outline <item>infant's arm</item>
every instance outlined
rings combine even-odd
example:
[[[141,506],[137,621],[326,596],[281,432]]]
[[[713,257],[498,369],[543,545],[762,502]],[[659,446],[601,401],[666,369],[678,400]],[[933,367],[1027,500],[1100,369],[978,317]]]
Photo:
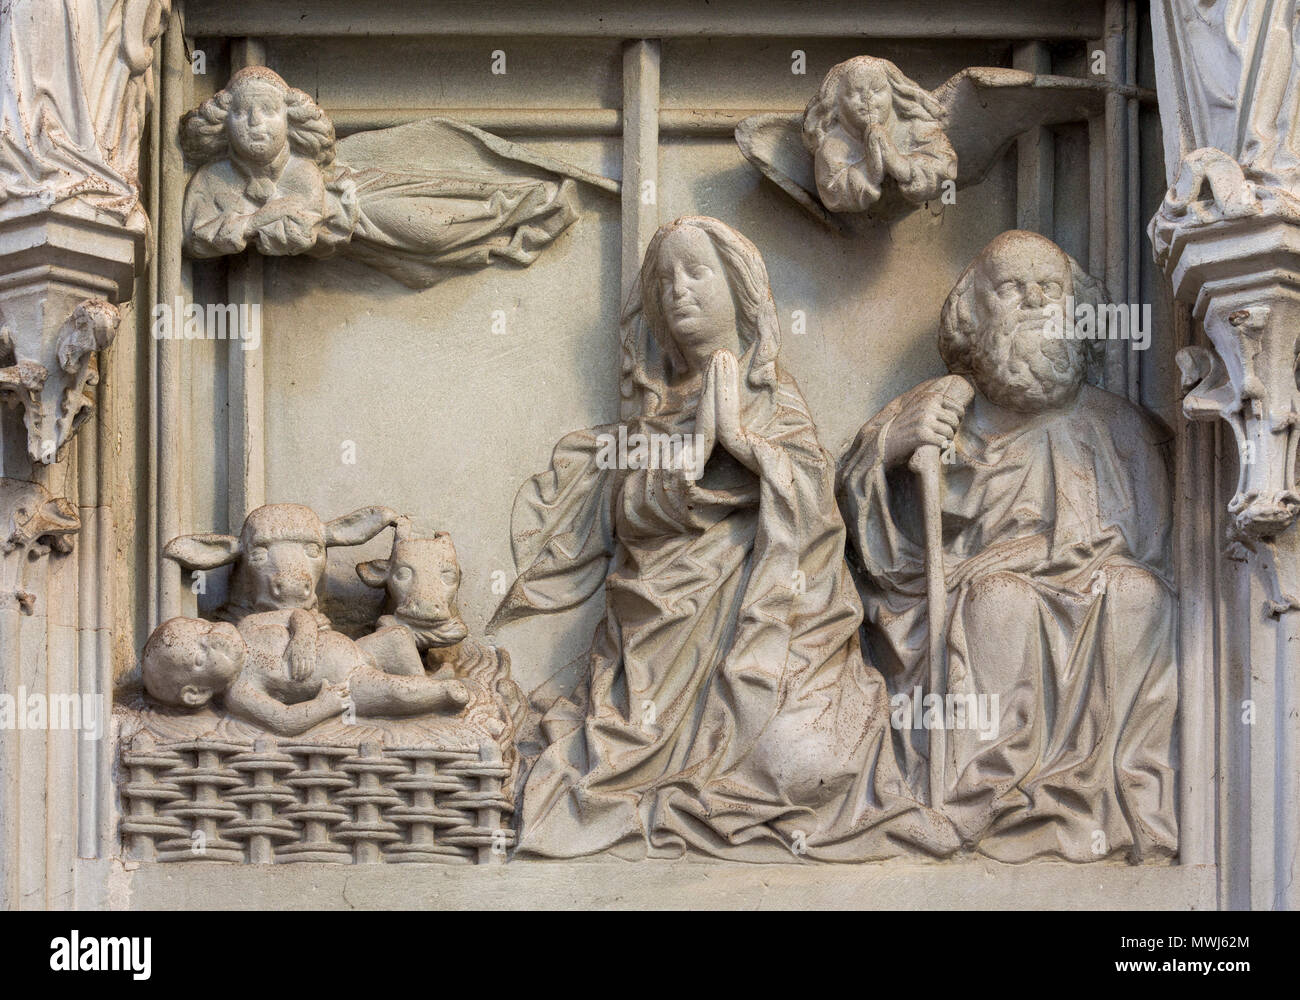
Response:
[[[317,644],[319,631],[315,617],[307,611],[296,609],[289,616],[288,626],[289,640],[285,650],[285,658],[290,677],[296,681],[303,681],[312,676],[315,671],[317,658]]]
[[[343,713],[348,700],[334,687],[326,683],[315,698],[293,705],[286,705],[270,695],[248,676],[243,674],[224,695],[227,710],[280,735],[295,736],[326,720]]]

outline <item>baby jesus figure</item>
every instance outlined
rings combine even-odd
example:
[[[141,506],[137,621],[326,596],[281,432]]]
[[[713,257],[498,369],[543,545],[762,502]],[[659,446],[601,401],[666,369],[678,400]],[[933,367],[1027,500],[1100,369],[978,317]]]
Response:
[[[942,108],[934,98],[887,60],[861,55],[832,67],[804,114],[803,143],[813,155],[818,194],[827,209],[838,212],[864,212],[881,199],[887,178],[892,178],[905,200],[917,205],[939,196],[944,181],[956,181],[957,157],[941,126]]]
[[[205,706],[214,695],[221,695],[227,711],[279,735],[296,736],[352,707],[362,717],[404,717],[460,711],[469,701],[469,691],[459,679],[427,677],[423,671],[409,675],[389,673],[347,636],[321,627],[313,614],[298,608],[250,615],[236,628],[234,624],[179,617],[166,621],[153,632],[143,652],[143,683],[148,694],[160,703],[193,710]]]

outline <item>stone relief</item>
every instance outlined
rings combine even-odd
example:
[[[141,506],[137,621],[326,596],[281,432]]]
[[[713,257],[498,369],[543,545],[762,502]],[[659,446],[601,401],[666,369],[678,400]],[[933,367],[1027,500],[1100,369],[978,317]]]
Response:
[[[951,375],[924,383],[896,399],[866,423],[841,464],[839,488],[866,612],[866,645],[904,711],[897,742],[912,787],[951,818],[965,842],[1002,861],[1057,856],[1080,862],[1123,850],[1137,860],[1171,856],[1178,849],[1175,809],[1176,605],[1170,550],[1169,431],[1126,399],[1087,383],[1088,353],[1100,342],[1051,335],[1051,324],[1082,289],[1079,269],[1057,245],[1036,234],[1014,231],[995,238],[965,271],[944,306],[938,348]],[[942,452],[941,473],[929,483],[909,469],[909,460],[927,446]],[[933,705],[949,726],[922,726],[924,712]],[[926,577],[938,573],[938,601]],[[991,725],[971,725],[976,711]],[[941,644],[928,642],[937,625]]]
[[[623,422],[572,433],[556,444],[550,469],[521,487],[511,521],[518,574],[487,631],[574,607],[604,588],[605,612],[576,686],[534,691],[539,719],[513,681],[506,651],[470,638],[457,604],[461,570],[450,538],[380,506],[325,522],[303,505],[273,504],[250,512],[240,534],[177,537],[163,553],[192,571],[233,565],[228,600],[208,619],[174,618],[157,627],[142,652],[143,699],[128,707],[126,830],[145,855],[178,860],[200,814],[186,775],[224,762],[230,792],[212,791],[230,815],[205,829],[228,859],[394,860],[397,846],[466,852],[516,843],[509,814],[520,791],[517,857],[568,858],[607,852],[626,858],[697,856],[756,862],[864,861],[976,851],[998,860],[1166,860],[1178,852],[1174,804],[1176,681],[1166,428],[1125,399],[1095,387],[1095,344],[1051,325],[1075,299],[1100,305],[1105,291],[1049,239],[1017,230],[996,238],[964,272],[942,310],[939,348],[951,374],[908,391],[867,422],[837,469],[780,354],[780,322],[761,254],[746,238],[715,218],[688,216],[658,229],[623,315]],[[489,770],[494,831],[466,812],[411,839],[409,788],[412,747]],[[381,613],[359,637],[340,634],[320,609],[327,548],[360,544],[393,527],[390,555],[355,566],[362,582],[385,593]],[[242,775],[279,768],[306,787],[327,761],[339,761],[338,790],[307,801],[285,780],[273,795]],[[309,829],[287,818],[309,807],[333,820]],[[283,840],[251,847],[249,802],[259,803],[257,835]],[[346,848],[358,823],[370,832],[362,853]]]
[[[369,861],[474,859],[484,847],[502,854],[514,837],[499,815],[512,807],[520,762],[515,736],[531,722],[527,704],[511,679],[508,653],[470,638],[456,605],[461,568],[446,532],[419,533],[408,519],[385,507],[367,507],[326,523],[301,504],[271,504],[250,512],[239,536],[197,535],[173,539],[164,555],[202,572],[233,564],[229,599],[209,620],[179,617],[160,624],[147,641],[141,659],[142,694],[126,707],[123,765],[140,775],[124,790],[128,815],[123,826],[143,853],[174,861],[197,857],[182,847],[200,826],[185,823],[200,815],[180,774],[209,758],[231,761],[214,791],[227,815],[204,835],[218,840],[218,853],[201,852],[201,859],[249,860],[261,852],[236,835],[260,818],[279,840],[273,860]],[[388,592],[387,609],[367,634],[354,638],[337,631],[319,608],[328,547],[361,544],[390,527],[396,528],[391,556],[356,566],[361,579]],[[335,763],[341,770],[333,781],[324,777],[320,795],[294,795]],[[328,814],[316,828],[286,820],[311,809]],[[347,847],[358,831],[348,824],[363,824],[365,852]],[[257,792],[260,771],[278,780],[274,791]]]
[[[831,68],[803,114],[767,113],[747,117],[734,130],[741,152],[758,170],[822,223],[839,232],[853,231],[855,216],[887,222],[983,179],[1019,134],[1040,126],[1082,120],[1101,112],[1106,93],[1117,86],[1100,81],[1033,73],[1002,67],[969,67],[930,92],[911,80],[889,60],[860,55]],[[1150,91],[1120,87],[1134,96],[1150,96]]]
[[[837,462],[788,371],[776,317],[764,273],[757,250],[723,223],[690,216],[659,233],[623,322],[622,421],[568,435],[516,499],[511,540],[520,575],[484,638],[471,637],[457,606],[460,568],[451,539],[380,507],[328,524],[306,509],[268,516],[269,547],[217,535],[171,553],[232,577],[231,602],[206,617],[168,618],[179,589],[130,554],[168,539],[207,486],[175,477],[176,427],[175,360],[127,359],[108,372],[102,426],[85,427],[116,331],[189,282],[169,231],[181,211],[183,250],[196,260],[246,252],[355,259],[417,290],[463,270],[559,257],[587,186],[617,193],[619,185],[542,154],[574,135],[622,140],[629,187],[661,181],[652,150],[732,128],[735,112],[682,101],[682,77],[660,88],[660,45],[647,34],[609,62],[598,100],[512,108],[467,86],[464,103],[513,132],[548,135],[534,150],[446,118],[337,138],[324,110],[265,68],[243,71],[187,121],[188,175],[140,134],[159,74],[173,108],[153,122],[167,151],[191,88],[187,47],[195,23],[283,29],[272,16],[162,0],[5,0],[0,18],[0,652],[7,679],[93,696],[113,689],[120,652],[144,652],[141,668],[115,696],[119,731],[87,753],[75,731],[2,736],[0,903],[17,906],[103,905],[99,864],[131,893],[119,857],[247,863],[492,862],[523,840],[520,859],[604,853],[786,862],[905,858],[1179,862],[1202,905],[1294,907],[1295,799],[1294,618],[1300,606],[1298,332],[1296,65],[1293,5],[1241,0],[1173,0],[1019,19],[1008,33],[1016,64],[1077,63],[1079,52],[1127,60],[1091,80],[972,66],[940,86],[924,47],[989,39],[986,12],[958,12],[896,45],[921,51],[907,70],[861,55],[788,104],[809,111],[753,115],[734,134],[749,163],[830,230],[847,235],[941,204],[946,192],[977,183],[1025,129],[1075,122],[1066,157],[1089,150],[1089,192],[1064,193],[1060,146],[1014,181],[1015,214],[1100,259],[1130,297],[1154,293],[1134,255],[1133,214],[1147,203],[1151,92],[1115,81],[1147,78],[1153,41],[1168,171],[1167,192],[1148,229],[1158,265],[1193,319],[1176,312],[1183,415],[1222,427],[1239,456],[1236,487],[1219,491],[1219,437],[1179,433],[1178,594],[1174,593],[1166,455],[1170,433],[1143,410],[1100,388],[1094,346],[1047,339],[1029,301],[1058,287],[1097,301],[1106,292],[1056,247],[1022,233],[1003,234],[963,274],[938,324],[946,375],[917,384],[871,418]],[[556,692],[571,663],[526,699],[493,632],[594,597],[604,613],[575,689]],[[390,555],[355,566],[383,611],[326,615],[316,554],[393,528]],[[620,222],[624,287],[662,215],[630,189]],[[368,89],[352,117],[406,118],[384,71],[347,67]],[[666,195],[722,215],[736,177],[719,173]],[[1131,396],[1165,406],[1166,357],[1127,366]],[[327,5],[321,24],[347,62],[348,16]],[[975,723],[926,728],[932,694]],[[145,167],[163,212],[146,221],[138,174]],[[1054,193],[1071,211],[1045,223],[1032,209]],[[1264,724],[1235,726],[1238,694]],[[712,18],[664,37],[711,37]],[[1026,884],[997,868],[1003,900]],[[646,447],[609,459],[630,430]],[[815,13],[812,37],[843,40]],[[157,75],[154,48],[166,23],[168,47]],[[272,587],[261,565],[287,567]]]
[[[535,710],[511,678],[508,653],[470,637],[456,605],[461,570],[450,538],[379,506],[324,523],[307,507],[279,503],[250,512],[240,534],[175,538],[163,554],[193,571],[232,565],[229,600],[208,619],[171,618],[149,637],[124,765],[139,775],[126,826],[144,853],[180,860],[190,795],[154,809],[157,783],[184,790],[186,771],[234,754],[252,774],[276,754],[286,774],[344,757],[353,771],[338,799],[312,799],[341,826],[274,825],[305,802],[288,784],[255,810],[296,857],[392,861],[390,845],[459,851],[513,845],[516,792],[519,858],[707,856],[739,861],[863,861],[976,851],[999,860],[1164,860],[1176,854],[1174,721],[1177,703],[1165,429],[1126,400],[1097,388],[1094,344],[1048,334],[1051,308],[1105,299],[1103,288],[1048,239],[1014,231],[996,239],[965,272],[942,311],[940,349],[951,375],[914,388],[868,422],[837,469],[780,354],[780,323],[761,254],[745,237],[715,218],[688,215],[654,234],[622,318],[622,422],[571,433],[556,445],[550,469],[522,486],[511,516],[517,577],[488,627],[489,634],[529,617],[574,608],[604,588],[605,612],[576,687],[534,691]],[[325,111],[266,67],[246,67],[183,122],[184,150],[196,169],[185,190],[183,226],[187,254],[350,255],[415,288],[501,258],[524,266],[577,218],[576,181],[614,190],[613,183],[447,118],[336,139]],[[863,55],[834,67],[802,116],[756,115],[736,129],[745,156],[818,217],[893,218],[977,180],[1023,130],[1097,111],[1104,86],[1002,69],[969,68],[929,93],[887,61]],[[450,841],[437,828],[400,833],[410,750],[476,755],[500,837],[477,814],[457,816]],[[391,555],[355,567],[365,585],[384,591],[383,613],[359,636],[339,632],[319,608],[327,547],[367,541],[393,527]],[[281,857],[281,848],[231,835],[254,814],[233,805],[228,823],[205,827],[233,860]],[[390,822],[360,853],[341,849],[339,831]],[[348,812],[365,773],[368,813]],[[611,441],[645,444],[611,458]]]
[[[545,745],[525,784],[518,856],[570,857],[606,851],[630,858],[699,854],[746,861],[864,861],[908,853],[946,857],[965,847],[1001,860],[1166,859],[1178,849],[1173,809],[1175,674],[1166,431],[1128,401],[1087,384],[1089,341],[1050,338],[1050,309],[1074,295],[1100,297],[1100,287],[1051,242],[1030,233],[1004,233],[967,269],[944,308],[940,349],[953,375],[908,392],[867,424],[839,469],[839,484],[799,391],[779,360],[779,323],[761,256],[745,238],[714,218],[685,217],[656,232],[624,315],[624,423],[572,433],[556,445],[550,470],[524,484],[515,505],[511,531],[520,574],[488,628],[576,606],[604,585],[606,610],[576,690],[552,698],[540,723]],[[942,535],[916,524],[916,488],[900,468],[925,449],[943,450]],[[604,444],[622,433],[650,444],[620,465],[602,459]],[[938,557],[940,629],[930,619],[927,542]],[[947,637],[937,685],[926,633]],[[947,737],[944,764],[929,782],[931,750]],[[848,520],[862,602],[844,556]]]
[[[322,109],[303,91],[291,87],[267,67],[255,66],[236,71],[226,87],[185,118],[182,136],[187,158],[198,166],[187,187],[184,204],[185,251],[192,257],[206,258],[239,253],[250,246],[267,255],[349,255],[414,288],[426,287],[459,270],[479,268],[500,260],[526,266],[579,216],[576,180],[616,191],[617,184],[454,120],[433,118],[336,142],[334,128]]]
[[[888,699],[882,677],[863,661],[857,636],[862,611],[844,557],[845,531],[834,500],[834,472],[795,382],[779,361],[780,327],[763,260],[750,241],[714,218],[686,217],[657,230],[624,313],[623,399],[630,405],[626,433],[687,442],[676,461],[601,462],[601,440],[619,434],[617,424],[575,432],[557,443],[550,469],[522,487],[511,529],[520,574],[488,629],[576,605],[605,585],[606,614],[592,642],[588,672],[571,696],[555,699],[540,722],[546,743],[525,784],[519,855],[567,858],[609,850],[628,857],[677,856],[689,852],[745,861],[868,860],[913,851],[945,854],[960,845],[951,824],[913,797],[891,754]]]

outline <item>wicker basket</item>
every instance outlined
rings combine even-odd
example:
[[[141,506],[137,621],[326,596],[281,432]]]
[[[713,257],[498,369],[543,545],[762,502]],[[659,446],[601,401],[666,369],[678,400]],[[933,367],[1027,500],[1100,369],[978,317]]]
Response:
[[[211,738],[161,742],[141,733],[122,748],[123,841],[130,856],[141,861],[220,861],[266,864],[317,862],[346,864],[388,862],[479,863],[502,861],[515,838],[508,821],[514,806],[505,783],[509,773],[495,744],[483,743],[479,749],[412,747],[264,739],[248,742]]]

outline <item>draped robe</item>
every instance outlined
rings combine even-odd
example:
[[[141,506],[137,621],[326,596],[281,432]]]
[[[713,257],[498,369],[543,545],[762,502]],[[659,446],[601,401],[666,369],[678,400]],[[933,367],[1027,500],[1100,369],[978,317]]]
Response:
[[[525,784],[520,854],[572,858],[607,850],[629,857],[676,856],[690,852],[748,861],[867,860],[915,851],[943,854],[958,846],[950,824],[915,801],[894,762],[884,681],[862,658],[858,638],[862,610],[844,559],[845,529],[833,498],[833,463],[822,449],[795,381],[781,374],[776,385],[743,391],[742,424],[755,439],[756,476],[716,447],[702,478],[693,483],[678,469],[601,469],[597,460],[600,434],[617,434],[617,424],[576,432],[557,444],[550,470],[522,488],[514,512],[516,559],[524,569],[498,613],[497,622],[575,605],[605,584],[607,610],[593,640],[585,682],[573,697],[557,699],[542,722],[547,743]],[[628,432],[692,433],[694,409],[634,419]]]
[[[1123,398],[1085,384],[1070,407],[1026,417],[1012,429],[993,430],[968,409],[955,442],[956,461],[944,466],[942,500],[945,572],[948,693],[999,697],[997,735],[985,740],[972,728],[948,730],[941,805],[968,844],[999,860],[1017,862],[1040,856],[1085,861],[1120,852],[1141,860],[1176,852],[1174,720],[1178,698],[1174,638],[1176,604],[1169,555],[1171,515],[1164,428]],[[882,463],[885,437],[905,398],[900,396],[866,424],[841,463],[839,497],[860,564],[868,649],[896,694],[928,693],[927,596],[919,493],[907,466],[887,472]],[[914,728],[897,739],[905,770],[918,790],[927,773],[929,731]]]
[[[309,159],[293,153],[276,178],[253,183],[246,169],[231,157],[202,165],[187,189],[183,208],[187,252],[200,258],[239,253],[251,244],[264,254],[328,256],[338,251],[384,272],[411,287],[428,287],[454,269],[483,267],[500,258],[526,266],[578,217],[576,191],[572,178],[547,180],[437,172],[403,173],[377,168],[321,167]]]

